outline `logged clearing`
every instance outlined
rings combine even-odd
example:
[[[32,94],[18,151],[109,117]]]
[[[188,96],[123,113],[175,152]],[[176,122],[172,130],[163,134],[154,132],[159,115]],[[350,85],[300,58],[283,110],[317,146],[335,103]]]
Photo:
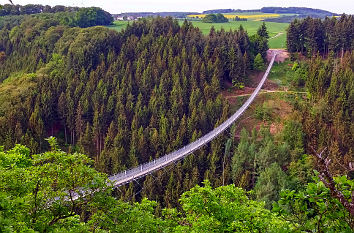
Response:
[[[283,129],[284,121],[294,118],[293,109],[288,98],[304,98],[308,92],[300,91],[290,91],[288,86],[279,85],[278,83],[270,79],[267,79],[262,89],[252,105],[246,111],[236,123],[236,130],[235,137],[239,139],[241,130],[245,127],[249,132],[255,127],[258,131],[262,125],[264,125],[270,128],[270,132],[274,135],[278,133]],[[264,74],[264,72],[256,72],[249,76],[249,83],[246,88],[240,89],[230,88],[221,92],[225,99],[227,99],[231,106],[231,111],[236,111],[246,100],[252,93]],[[283,50],[275,49],[268,51],[269,58],[274,51],[278,53],[275,66],[286,66],[290,62],[286,59],[289,57],[287,51]],[[256,113],[260,109],[266,109],[269,114],[269,119],[265,120],[257,118]],[[275,69],[278,78],[283,79],[285,78],[283,73],[279,69]]]
[[[257,96],[255,100],[252,104],[235,124],[236,124],[236,128],[235,137],[240,139],[240,133],[243,128],[250,132],[254,127],[258,131],[262,125],[266,126],[270,128],[270,132],[274,135],[280,132],[283,128],[284,121],[288,120],[293,118],[293,109],[290,103],[284,99],[281,93],[275,93],[273,94],[262,94]],[[270,120],[261,120],[256,117],[256,109],[260,107],[267,108],[270,114]],[[228,99],[231,105],[239,105],[245,101],[249,96],[240,97],[240,98],[236,103]]]

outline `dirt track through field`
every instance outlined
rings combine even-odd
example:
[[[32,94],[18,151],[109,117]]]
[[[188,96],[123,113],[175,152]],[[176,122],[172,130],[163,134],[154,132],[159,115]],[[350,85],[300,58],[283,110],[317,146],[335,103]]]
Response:
[[[279,32],[278,34],[270,38],[269,39],[269,40],[274,39],[284,34],[284,32]]]
[[[276,93],[280,93],[295,94],[307,94],[307,92],[303,92],[291,91],[273,90],[263,90],[259,92],[259,96],[261,94]],[[247,96],[252,95],[250,94],[241,94],[239,95],[235,95],[225,96],[226,99]]]

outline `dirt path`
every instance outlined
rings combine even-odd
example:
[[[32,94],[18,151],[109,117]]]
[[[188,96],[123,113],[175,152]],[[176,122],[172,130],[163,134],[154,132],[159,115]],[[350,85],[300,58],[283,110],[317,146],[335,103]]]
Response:
[[[236,89],[228,90],[224,90],[222,93],[224,97],[224,98],[228,99],[231,104],[233,104],[237,99],[234,97],[241,96],[249,96],[254,90],[257,84],[258,83],[259,83],[262,78],[264,74],[264,72],[255,72],[248,76],[249,80],[248,86],[240,90],[234,90]],[[274,53],[278,54],[275,60],[275,62],[281,62],[285,61],[285,59],[289,57],[288,53],[286,50],[282,49],[271,49],[267,51],[267,58],[269,62],[272,57],[273,57]],[[282,88],[280,89],[279,85],[271,80],[267,79],[263,86],[263,88],[260,93],[279,92],[286,92],[288,91],[286,89]],[[228,86],[231,87],[231,84]]]
[[[274,39],[284,34],[284,32],[279,32],[278,34],[270,38],[269,39],[269,40]]]
[[[258,93],[260,94],[275,93],[279,93],[296,94],[307,94],[307,92],[290,91],[274,90],[262,90]],[[251,93],[246,93],[248,94],[233,95],[225,96],[226,99],[247,96],[251,95]]]
[[[275,52],[279,54],[277,56],[275,62],[284,62],[288,57],[289,59],[289,53],[284,49],[269,49],[267,52],[267,59],[269,62]]]

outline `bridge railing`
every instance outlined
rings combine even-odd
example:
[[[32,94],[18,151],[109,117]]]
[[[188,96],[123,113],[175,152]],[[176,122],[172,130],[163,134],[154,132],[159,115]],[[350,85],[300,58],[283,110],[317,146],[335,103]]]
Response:
[[[274,54],[270,63],[262,79],[252,94],[242,106],[241,108],[228,119],[219,126],[205,135],[193,142],[183,147],[164,156],[149,162],[141,164],[134,168],[129,169],[109,177],[109,179],[116,187],[132,181],[133,180],[145,176],[170,164],[179,160],[192,153],[212,140],[232,125],[232,123],[242,115],[242,114],[253,101],[263,85],[267,77],[274,62],[275,58],[277,54]]]

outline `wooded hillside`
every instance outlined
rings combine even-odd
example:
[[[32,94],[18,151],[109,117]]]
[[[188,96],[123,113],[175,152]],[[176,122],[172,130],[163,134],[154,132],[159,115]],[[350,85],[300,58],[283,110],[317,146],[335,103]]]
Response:
[[[303,21],[294,21],[288,31],[288,44],[292,59],[274,66],[271,75],[279,76],[286,85],[283,90],[266,91],[256,99],[240,121],[227,132],[183,160],[139,180],[113,190],[105,180],[106,176],[162,156],[195,140],[226,120],[247,94],[236,96],[234,103],[226,98],[252,80],[255,84],[265,65],[269,35],[265,24],[261,25],[256,34],[249,37],[243,28],[230,32],[212,30],[207,37],[187,20],[181,26],[171,18],[142,19],[129,25],[120,33],[101,26],[90,27],[84,19],[82,29],[65,21],[63,15],[27,16],[13,24],[8,24],[0,29],[0,174],[0,230],[46,232],[51,231],[150,232],[228,232],[351,232],[354,225],[353,176],[354,83],[353,66],[354,62],[352,29],[352,15],[323,21],[310,18]],[[85,190],[90,193],[74,201],[71,193]],[[280,88],[273,80],[267,84]]]
[[[152,158],[156,158],[181,147],[203,135],[228,118],[230,112],[228,103],[218,94],[225,82],[244,82],[247,73],[252,69],[254,57],[258,54],[265,56],[267,39],[259,35],[253,37],[251,41],[244,29],[230,32],[212,30],[209,36],[205,36],[188,22],[181,26],[170,18],[160,18],[136,22],[120,33],[101,27],[83,29],[57,25],[50,20],[32,18],[9,30],[5,28],[1,30],[0,48],[2,56],[0,73],[1,87],[0,143],[9,149],[16,143],[26,144],[33,152],[40,152],[47,147],[43,140],[50,135],[57,136],[60,145],[71,151],[83,152],[94,158],[96,168],[107,173],[112,174],[148,161]],[[165,195],[176,202],[180,193],[198,183],[204,177],[214,177],[221,159],[218,155],[223,149],[218,138],[211,146],[198,152],[198,159],[191,158],[176,170],[183,175],[184,185],[181,178],[171,178],[171,191],[178,186],[175,196]],[[169,177],[165,177],[161,189],[168,181]],[[154,195],[165,191],[154,189]]]

